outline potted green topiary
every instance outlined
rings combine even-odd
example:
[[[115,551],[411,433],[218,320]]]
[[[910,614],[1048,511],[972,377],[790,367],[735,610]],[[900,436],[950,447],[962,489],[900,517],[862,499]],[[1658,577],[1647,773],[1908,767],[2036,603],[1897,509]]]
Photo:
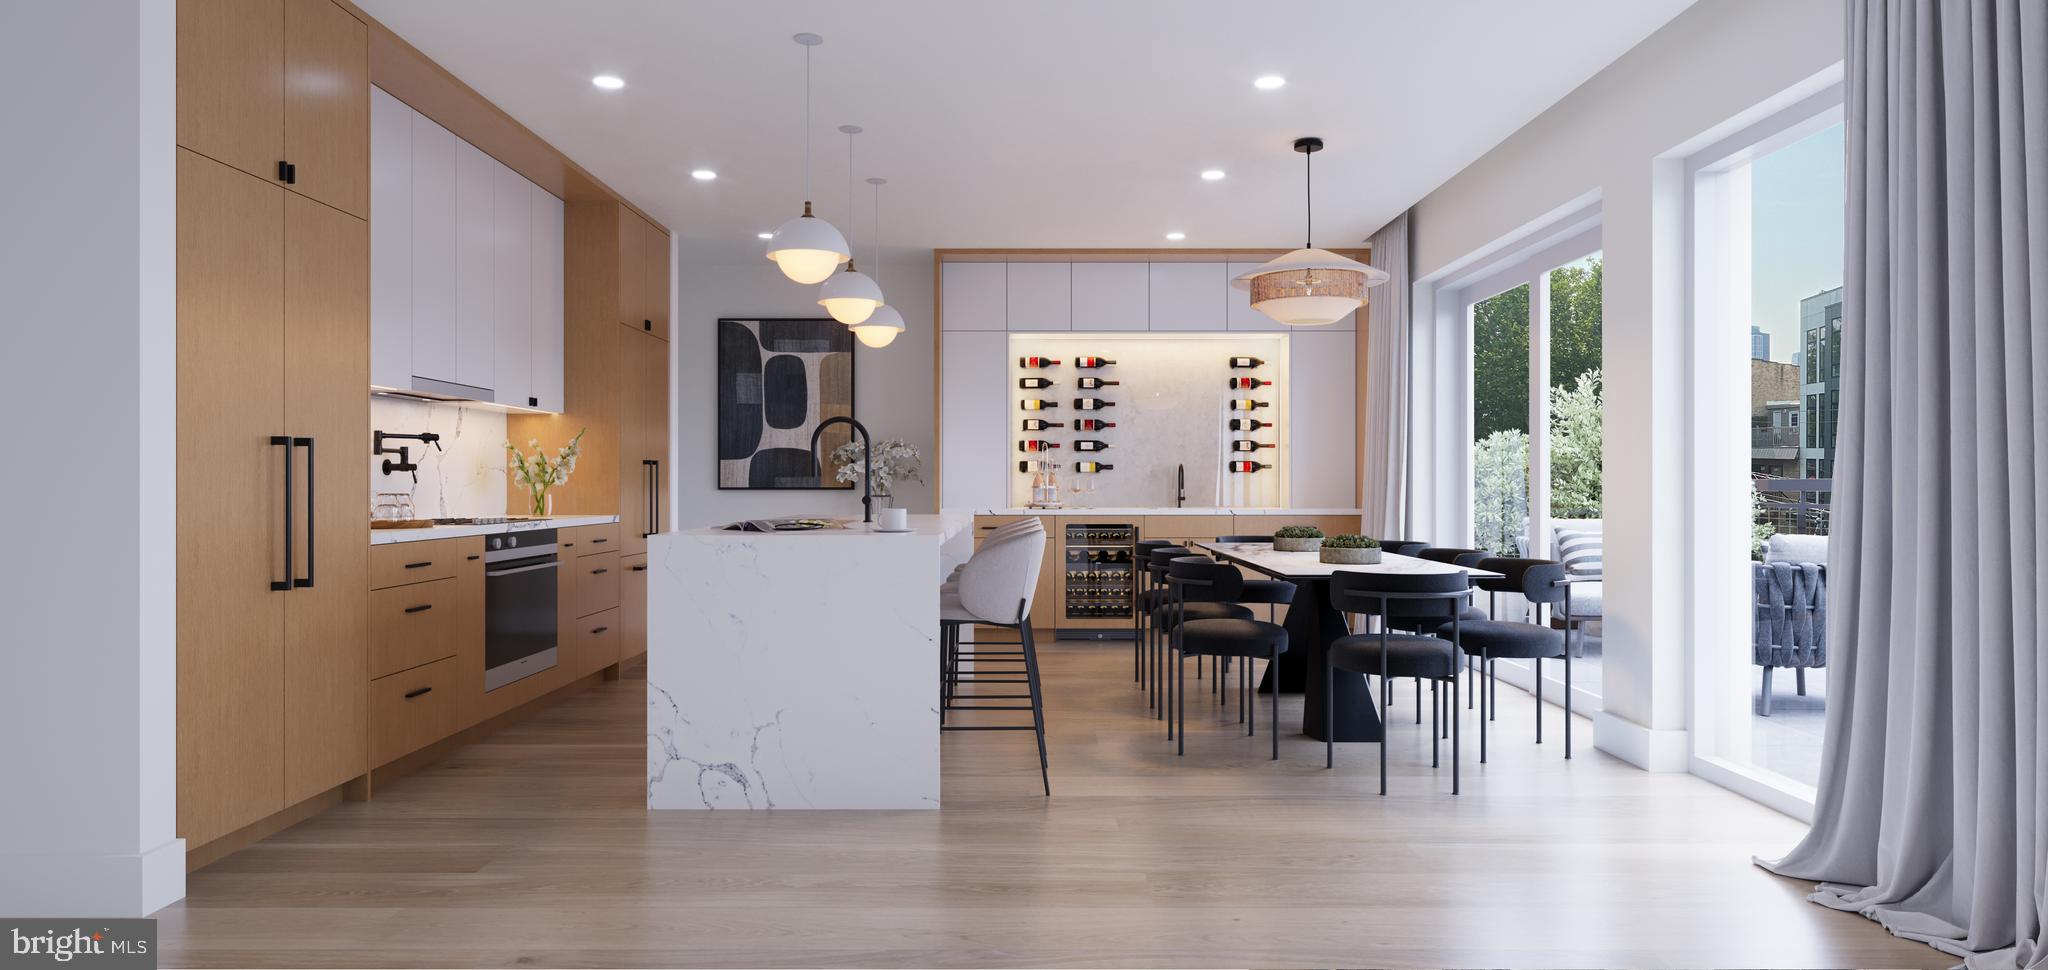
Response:
[[[1325,563],[1349,565],[1378,564],[1381,560],[1381,548],[1377,539],[1356,535],[1335,535],[1322,540],[1320,551],[1320,561]]]
[[[1320,528],[1314,526],[1290,525],[1275,530],[1273,544],[1275,551],[1298,552],[1316,552],[1323,543],[1324,534]]]

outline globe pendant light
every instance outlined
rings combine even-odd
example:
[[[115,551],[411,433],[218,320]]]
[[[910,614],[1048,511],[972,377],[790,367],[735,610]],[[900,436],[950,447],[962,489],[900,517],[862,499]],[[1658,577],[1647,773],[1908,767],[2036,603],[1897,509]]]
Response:
[[[836,321],[852,326],[864,322],[883,301],[882,291],[874,281],[857,270],[854,259],[848,258],[845,271],[832,275],[821,287],[818,301]],[[853,169],[853,136],[864,130],[858,125],[841,125],[838,130],[848,135],[848,205],[849,232],[854,231]]]
[[[810,33],[800,33],[793,36],[794,41],[805,48],[805,201],[802,215],[785,222],[776,232],[768,245],[766,257],[776,262],[786,278],[801,284],[817,284],[829,277],[839,264],[851,259],[850,248],[841,233],[827,221],[813,217],[810,198],[810,170],[810,49],[823,43],[821,36]]]
[[[1251,306],[1279,323],[1294,326],[1329,325],[1364,306],[1366,289],[1384,282],[1389,277],[1383,271],[1314,246],[1307,238],[1303,248],[1284,254],[1233,280],[1233,288],[1250,293]],[[1312,231],[1312,154],[1324,148],[1321,138],[1305,137],[1294,141],[1294,150],[1303,154],[1308,175],[1308,227]]]
[[[872,348],[887,347],[897,336],[906,330],[907,326],[899,312],[893,307],[884,303],[877,306],[863,322],[850,327],[856,337],[863,345]],[[874,263],[877,279],[881,273],[879,218],[879,189],[887,180],[882,178],[870,178],[866,181],[875,187],[874,196],[875,256]]]

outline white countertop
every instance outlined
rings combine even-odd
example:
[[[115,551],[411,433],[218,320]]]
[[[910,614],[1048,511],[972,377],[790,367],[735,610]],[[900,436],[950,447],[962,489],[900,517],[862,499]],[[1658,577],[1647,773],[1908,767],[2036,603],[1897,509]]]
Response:
[[[1361,510],[1351,508],[1210,507],[1069,507],[1056,509],[1013,508],[976,510],[974,514],[989,515],[1078,515],[1087,516],[1216,515],[1234,514],[1251,515],[1359,515]]]
[[[549,528],[564,528],[615,523],[619,521],[618,515],[584,515],[580,516],[561,516],[544,519],[528,519],[492,524],[450,525],[408,529],[371,529],[370,544],[382,544],[433,540],[495,534]]]
[[[815,518],[842,522],[842,527],[778,532],[753,532],[714,527],[678,530],[676,534],[687,536],[716,536],[729,538],[806,537],[841,537],[879,535],[888,535],[871,524],[865,524],[860,521],[815,516]],[[942,541],[965,531],[971,526],[971,516],[960,513],[907,515],[909,530],[906,534],[938,536]]]

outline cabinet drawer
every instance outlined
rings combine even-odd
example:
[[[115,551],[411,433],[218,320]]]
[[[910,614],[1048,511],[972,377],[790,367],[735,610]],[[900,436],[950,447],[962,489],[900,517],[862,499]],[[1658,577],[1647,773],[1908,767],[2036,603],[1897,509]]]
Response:
[[[563,530],[558,536],[564,558],[587,556],[619,551],[621,547],[619,523],[600,524]]]
[[[460,599],[458,579],[451,578],[425,583],[375,590],[370,593],[369,676],[374,679],[451,656],[457,652],[456,632],[457,604]]]
[[[574,595],[575,615],[581,617],[618,607],[620,600],[621,557],[616,553],[605,553],[579,558],[569,567],[575,570]]]
[[[453,732],[459,702],[461,667],[453,657],[371,681],[369,692],[369,745],[373,766],[379,766],[441,739]]]
[[[622,616],[617,608],[579,618],[576,629],[572,676],[583,676],[619,662],[622,636]]]
[[[370,557],[370,588],[374,590],[447,578],[455,575],[457,563],[463,559],[464,545],[461,540],[436,540],[432,541],[390,543],[372,546]]]
[[[1157,515],[1145,517],[1142,539],[1182,539],[1205,540],[1222,535],[1234,534],[1234,524],[1232,515]]]

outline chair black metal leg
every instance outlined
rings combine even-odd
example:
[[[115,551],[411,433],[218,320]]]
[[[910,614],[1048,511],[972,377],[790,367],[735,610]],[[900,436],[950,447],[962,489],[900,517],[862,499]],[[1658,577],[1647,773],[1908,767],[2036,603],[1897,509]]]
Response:
[[[1487,763],[1487,721],[1486,712],[1483,707],[1479,718],[1481,734],[1481,747],[1480,760],[1482,764]],[[1480,655],[1480,668],[1482,675],[1476,686],[1484,689],[1488,679],[1483,674],[1489,670],[1491,661],[1487,650],[1483,649]],[[1483,693],[1482,689],[1475,689],[1472,693]]]
[[[1278,734],[1277,727],[1279,711],[1279,684],[1278,651],[1272,655],[1269,664],[1273,672],[1272,696],[1269,703],[1271,721],[1269,727],[1272,746],[1272,760],[1278,760]],[[1252,683],[1252,693],[1256,694],[1255,683]],[[1247,663],[1247,678],[1249,683],[1249,663]]]
[[[1488,676],[1487,720],[1497,720],[1498,696],[1497,660],[1491,660],[1488,665],[1487,678]]]
[[[1461,788],[1460,727],[1454,718],[1451,735],[1453,760],[1453,795],[1459,794]],[[1455,709],[1456,696],[1459,689],[1459,685],[1454,677],[1451,687],[1452,695],[1451,699],[1453,711]]]
[[[1238,681],[1238,694],[1240,723],[1247,720],[1247,686],[1252,682],[1250,661],[1248,661],[1241,666]]]
[[[1415,724],[1420,725],[1422,720],[1421,703],[1422,705],[1421,694],[1422,684],[1419,678],[1415,682]]]
[[[1177,754],[1184,756],[1185,750],[1185,658],[1182,654],[1175,659],[1176,679],[1179,683],[1175,691],[1174,720],[1178,721],[1179,729]]]
[[[1391,732],[1386,729],[1386,720],[1382,717],[1382,738],[1379,745],[1380,763],[1380,787],[1379,794],[1384,797],[1387,793],[1387,756],[1388,740]],[[1381,652],[1382,664],[1381,679],[1382,709],[1384,710],[1392,695],[1387,674],[1387,660],[1385,646],[1383,641]]]
[[[1247,724],[1247,736],[1255,736],[1256,710],[1256,697],[1250,700],[1249,716],[1245,719]],[[1246,657],[1240,666],[1246,668],[1250,667],[1250,658]],[[1239,698],[1243,697],[1242,691]]]
[[[1541,658],[1537,658],[1533,662],[1535,673],[1535,690],[1536,744],[1542,744],[1543,705],[1542,700],[1543,678],[1542,673]]]
[[[1325,687],[1325,696],[1324,703],[1325,717],[1323,727],[1326,743],[1326,769],[1333,768],[1334,748],[1333,713],[1333,681],[1334,669],[1330,662],[1328,651],[1325,651],[1325,667],[1323,680]]]
[[[1437,680],[1432,679],[1430,684],[1431,696],[1431,719],[1430,730],[1432,741],[1432,768],[1440,767],[1440,741],[1439,726],[1441,711],[1441,705],[1439,701]],[[1421,681],[1419,677],[1417,683],[1419,688]]]
[[[1049,774],[1041,684],[1035,648],[1035,636],[1027,619],[1018,626],[1024,656],[1036,737],[1041,765],[1042,782],[1046,796],[1050,796]]]
[[[1566,699],[1565,700],[1565,759],[1570,760],[1572,753],[1572,681],[1570,652],[1567,648],[1564,659]]]

